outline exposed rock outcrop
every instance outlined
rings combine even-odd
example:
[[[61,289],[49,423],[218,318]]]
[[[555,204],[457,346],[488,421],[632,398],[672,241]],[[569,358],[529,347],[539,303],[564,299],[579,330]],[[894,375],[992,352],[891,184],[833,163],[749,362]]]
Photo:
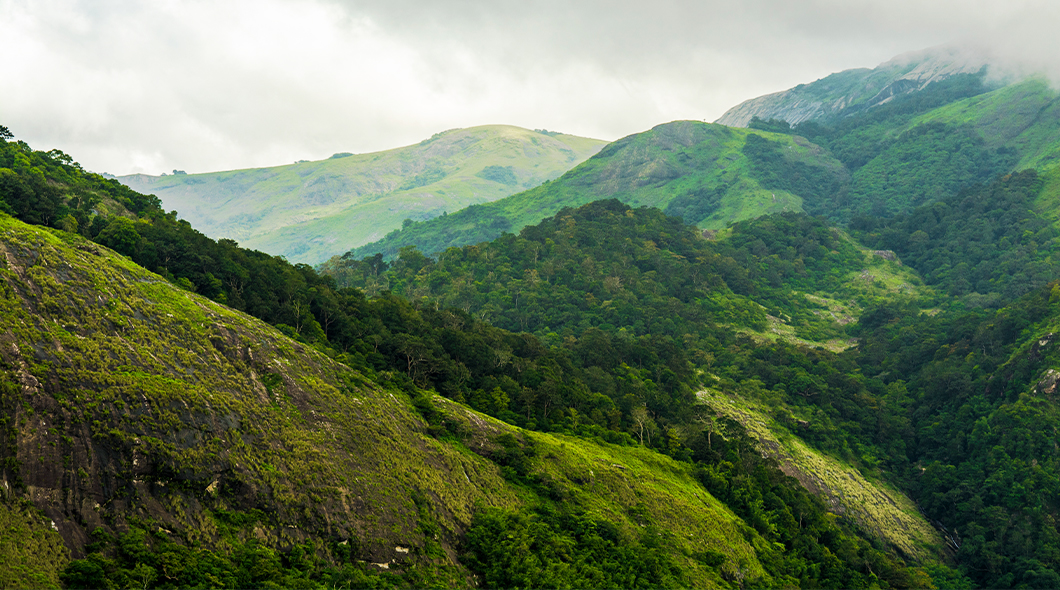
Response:
[[[987,65],[985,56],[975,51],[953,47],[939,47],[897,56],[873,69],[853,69],[836,73],[808,84],[802,84],[790,89],[748,100],[728,110],[716,122],[727,126],[746,127],[753,117],[784,120],[793,125],[810,120],[825,120],[853,107],[869,108],[887,103],[897,96],[922,90],[931,84],[958,74],[974,74],[982,72]]]

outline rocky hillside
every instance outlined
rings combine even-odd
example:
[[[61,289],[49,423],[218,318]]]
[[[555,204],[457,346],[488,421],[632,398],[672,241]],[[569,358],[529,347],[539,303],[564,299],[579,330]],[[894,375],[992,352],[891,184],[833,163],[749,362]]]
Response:
[[[422,221],[475,204],[489,202],[553,179],[597,152],[606,142],[553,132],[498,125],[446,131],[413,146],[366,154],[336,153],[331,159],[264,168],[201,174],[178,174],[162,176],[132,175],[118,179],[136,191],[158,195],[166,210],[177,210],[183,218],[212,238],[233,238],[244,246],[287,257],[291,261],[314,263],[381,237],[407,220]]]
[[[807,84],[801,84],[791,89],[748,100],[728,110],[714,122],[733,127],[746,127],[754,117],[764,120],[779,119],[792,125],[811,120],[829,120],[839,115],[866,110],[889,102],[897,96],[917,92],[936,82],[961,74],[980,74],[987,65],[983,57],[974,53],[951,47],[941,47],[901,55],[872,69],[862,68],[843,71]]]

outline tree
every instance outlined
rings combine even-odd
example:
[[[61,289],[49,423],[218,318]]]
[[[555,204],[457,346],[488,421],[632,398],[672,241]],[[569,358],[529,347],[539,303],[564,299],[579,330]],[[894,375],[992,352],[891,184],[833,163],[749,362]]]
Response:
[[[657,430],[657,426],[646,407],[642,405],[634,409],[631,413],[631,418],[633,421],[641,444],[645,444],[645,435],[647,435],[647,443],[650,447],[652,434]]]
[[[142,239],[136,229],[135,222],[123,217],[113,217],[97,237],[97,241],[127,256],[134,256]]]
[[[14,137],[10,130],[6,126],[0,125],[0,139],[5,139],[3,140],[11,139]]]

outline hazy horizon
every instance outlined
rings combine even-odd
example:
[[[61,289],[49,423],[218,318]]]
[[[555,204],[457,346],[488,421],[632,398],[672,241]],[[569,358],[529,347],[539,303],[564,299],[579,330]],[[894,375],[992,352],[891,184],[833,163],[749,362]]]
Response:
[[[845,2],[822,0],[796,4],[771,0],[744,2],[665,2],[649,6],[634,2],[520,3],[304,0],[158,3],[0,0],[0,45],[13,57],[0,65],[0,123],[37,149],[61,148],[91,170],[113,174],[211,171],[269,166],[325,158],[336,152],[372,152],[413,144],[443,130],[503,123],[611,140],[676,119],[712,120],[742,101],[856,67],[873,67],[903,53],[941,45],[968,46],[1007,68],[1043,72],[1059,80],[1054,25],[1060,23],[1060,7],[1044,1]]]

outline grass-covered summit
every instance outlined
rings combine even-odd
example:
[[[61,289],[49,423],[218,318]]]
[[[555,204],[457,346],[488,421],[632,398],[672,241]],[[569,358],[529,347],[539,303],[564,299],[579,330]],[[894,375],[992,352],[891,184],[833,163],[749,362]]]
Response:
[[[175,209],[197,229],[214,238],[232,238],[246,246],[286,257],[291,261],[315,263],[381,237],[407,220],[422,221],[475,204],[489,202],[553,179],[598,151],[606,142],[543,130],[533,131],[503,124],[445,131],[415,145],[369,154],[338,153],[326,160],[262,168],[199,174],[178,174],[162,176],[130,175],[119,179],[135,190],[158,195],[166,210]]]

